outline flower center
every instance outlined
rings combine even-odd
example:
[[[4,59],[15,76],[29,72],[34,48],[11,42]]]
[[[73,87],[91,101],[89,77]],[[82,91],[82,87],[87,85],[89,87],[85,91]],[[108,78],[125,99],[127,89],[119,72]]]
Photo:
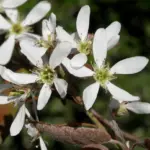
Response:
[[[84,42],[80,42],[78,47],[78,51],[81,53],[85,53],[83,54],[88,55],[91,53],[92,49],[92,41],[86,41]]]
[[[53,35],[48,35],[48,36],[47,40],[44,40],[43,38],[38,41],[37,40],[37,45],[40,45],[38,46],[43,47],[49,49],[54,49],[56,44],[55,37],[54,33]]]
[[[41,69],[40,68],[38,72],[39,78],[40,78],[39,83],[46,83],[50,85],[54,83],[53,82],[55,75],[56,75],[54,70],[47,65],[45,66]]]
[[[95,69],[95,75],[93,76],[96,81],[98,81],[103,88],[106,88],[106,84],[107,82],[112,80],[117,78],[112,74],[111,74],[109,70],[110,70],[108,65],[104,66],[102,68],[98,69],[99,68]]]
[[[16,34],[16,35],[20,34],[24,31],[24,27],[19,23],[15,24],[13,24],[10,32]]]

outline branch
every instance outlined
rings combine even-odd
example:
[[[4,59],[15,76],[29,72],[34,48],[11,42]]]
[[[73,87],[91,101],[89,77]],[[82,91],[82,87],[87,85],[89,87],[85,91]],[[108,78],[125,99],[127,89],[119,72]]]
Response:
[[[109,142],[111,140],[111,136],[106,132],[100,129],[93,128],[77,127],[78,128],[62,125],[56,125],[48,124],[40,122],[36,122],[36,121],[34,122],[30,122],[40,131],[38,132],[42,132],[46,133],[52,137],[52,138],[56,140],[64,143],[68,143],[81,146],[96,144],[100,144]]]
[[[91,111],[96,118],[104,125],[108,127],[113,130],[113,129],[109,121],[108,120],[104,118],[93,109]],[[123,134],[124,137],[128,140],[135,142],[139,142],[141,140],[139,138],[135,136],[121,130]]]

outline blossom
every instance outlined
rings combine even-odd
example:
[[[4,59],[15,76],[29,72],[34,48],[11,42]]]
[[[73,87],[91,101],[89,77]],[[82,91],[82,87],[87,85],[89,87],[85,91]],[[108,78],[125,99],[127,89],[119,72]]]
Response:
[[[72,62],[71,63],[73,67],[78,68],[79,68],[85,64],[87,60],[87,56],[90,53],[91,49],[92,42],[89,40],[88,39],[89,22],[90,14],[90,8],[87,4],[80,9],[80,10],[77,17],[76,25],[78,37],[77,39],[74,39],[73,36],[69,35],[62,27],[57,27],[56,30],[58,40],[63,41],[67,41],[71,43],[72,43],[73,47],[77,49],[79,53],[72,58]],[[78,64],[77,61],[78,59],[82,60],[82,64]]]
[[[8,38],[0,47],[0,64],[3,65],[7,64],[10,60],[12,55],[15,44],[15,40],[18,39],[24,35],[25,36],[31,35],[27,32],[29,32],[29,26],[34,24],[40,20],[47,14],[51,7],[50,3],[49,3],[46,1],[41,1],[43,2],[39,2],[29,13],[23,21],[20,21],[19,18],[19,13],[17,9],[6,9],[5,12],[7,16],[10,20],[11,21],[6,20],[1,14],[0,17],[0,22],[1,22],[0,26],[0,30],[7,32],[9,33]]]
[[[129,111],[139,114],[150,114],[150,103],[138,101],[137,100],[129,101],[125,101],[122,99],[111,99],[109,106],[110,109],[113,113],[114,111],[117,116],[121,116],[125,115],[129,113]]]
[[[8,9],[12,8],[10,9],[15,8],[25,3],[26,2],[28,1],[26,0],[14,0],[16,1],[12,0],[1,0],[0,3],[0,10],[1,12],[5,10],[3,9]]]
[[[28,42],[28,40],[22,40],[20,44],[21,47],[21,51],[31,62],[33,64],[37,67],[38,67],[37,69],[33,70],[34,76],[36,76],[37,77],[36,82],[43,84],[42,88],[40,91],[40,93],[38,99],[37,109],[40,110],[44,108],[48,101],[51,96],[52,91],[51,88],[54,82],[54,84],[56,89],[61,97],[64,98],[66,94],[67,90],[68,84],[64,79],[60,79],[58,76],[56,71],[55,68],[60,65],[64,58],[67,57],[71,50],[71,45],[67,42],[59,43],[53,51],[49,59],[49,62],[44,63],[41,57],[41,49],[32,49],[32,51],[29,45],[29,47],[27,46]]]
[[[65,59],[63,62],[63,64],[71,74],[74,74],[75,76],[82,77],[93,76],[95,83],[92,84],[85,88],[83,92],[83,101],[87,110],[91,108],[95,101],[97,97],[97,96],[100,86],[109,91],[115,99],[123,99],[126,101],[140,100],[138,99],[140,98],[132,95],[120,88],[111,83],[110,81],[115,79],[116,78],[116,74],[132,74],[136,73],[140,71],[147,65],[148,61],[148,59],[144,57],[140,56],[133,57],[122,60],[115,64],[113,67],[109,68],[109,64],[105,64],[105,60],[107,55],[107,37],[106,30],[101,28],[96,31],[93,41],[93,55],[95,63],[92,68],[95,70],[86,69],[86,72],[83,71],[83,68],[80,68],[80,70],[71,68],[70,63],[69,65],[69,60]]]
[[[83,66],[87,61],[87,55],[91,54],[92,50],[92,45],[93,39],[88,36],[89,24],[90,11],[90,7],[87,5],[85,6],[83,6],[79,12],[76,23],[77,33],[72,35],[68,34],[62,27],[58,27],[56,28],[57,38],[60,41],[67,41],[71,43],[72,43],[73,49],[74,47],[77,51],[79,53],[75,55],[70,61],[72,67],[77,69]],[[108,50],[114,47],[118,42],[120,38],[119,34],[121,27],[120,23],[116,21],[115,21],[109,25],[106,29],[107,39],[107,48]],[[74,52],[74,49],[73,50]]]
[[[10,130],[10,132],[11,136],[15,136],[15,135],[19,134],[22,129],[24,125],[25,119],[25,115],[27,111],[27,109],[25,105],[25,101],[28,97],[30,92],[30,89],[26,89],[22,88],[21,87],[17,89],[15,88],[10,84],[4,84],[0,85],[0,93],[1,91],[0,100],[0,104],[3,104],[14,103],[16,107],[17,105],[19,108],[18,112],[14,120],[11,125]],[[4,91],[10,89],[11,87],[11,91],[10,91],[7,96],[3,94]]]
[[[50,18],[49,16],[49,20],[44,19],[42,22],[42,36],[27,37],[26,40],[27,38],[29,39],[25,41],[28,42],[25,46],[30,47],[30,49],[42,49],[39,51],[43,52],[41,54],[42,57],[45,54],[46,50],[50,50],[50,51],[55,48],[56,44],[56,35],[55,31],[56,25],[56,17],[54,13],[51,13]]]
[[[41,136],[38,135],[40,135],[39,131],[31,124],[29,123],[24,126],[28,129],[27,130],[28,135],[30,135],[33,139],[33,140],[38,138],[40,143],[40,146],[41,150],[47,150],[46,146]]]

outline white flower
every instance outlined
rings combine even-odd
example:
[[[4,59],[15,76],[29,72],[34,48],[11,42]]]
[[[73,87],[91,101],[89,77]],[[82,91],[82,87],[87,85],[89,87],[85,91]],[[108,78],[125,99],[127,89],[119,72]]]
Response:
[[[10,9],[15,8],[25,3],[26,2],[28,1],[26,0],[0,0],[0,12],[4,11],[4,9]]]
[[[56,35],[55,31],[56,25],[56,17],[54,13],[51,13],[50,18],[49,16],[49,20],[44,19],[42,23],[42,37],[40,36],[34,36],[34,37],[32,36],[31,38],[29,37],[26,38],[26,42],[29,42],[24,46],[29,47],[31,48],[29,49],[40,49],[41,53],[41,57],[42,56],[45,54],[46,50],[48,50],[49,48],[50,51],[55,48],[56,44]]]
[[[73,36],[69,35],[62,27],[57,27],[56,30],[58,40],[62,42],[63,41],[67,41],[71,43],[72,43],[73,47],[77,49],[79,52],[78,54],[73,57],[71,61],[71,65],[75,68],[79,68],[84,65],[87,61],[87,56],[90,53],[91,49],[92,42],[88,39],[89,22],[90,16],[90,8],[87,4],[80,9],[80,10],[77,17],[76,25],[78,37],[77,39],[74,39]],[[77,63],[78,59],[81,60],[83,60],[79,62],[81,63]]]
[[[68,83],[63,79],[58,78],[55,68],[60,65],[64,58],[67,57],[71,50],[71,44],[67,42],[65,42],[59,43],[53,51],[49,59],[49,61],[48,63],[44,63],[41,57],[41,53],[40,49],[31,49],[30,46],[28,48],[27,45],[28,41],[26,40],[22,40],[20,43],[21,48],[21,52],[36,66],[38,67],[38,69],[32,72],[36,73],[33,75],[36,76],[36,82],[42,83],[43,85],[43,86],[40,92],[38,99],[37,109],[40,110],[44,108],[44,107],[47,103],[50,97],[52,92],[51,87],[53,84],[54,83],[56,89],[61,97],[64,98],[66,95],[67,91]],[[27,77],[26,78],[27,80]]]
[[[28,33],[29,29],[29,26],[34,24],[40,20],[47,14],[51,7],[50,3],[49,3],[46,1],[41,1],[43,2],[39,2],[29,13],[24,20],[20,22],[19,19],[19,15],[18,10],[14,9],[6,9],[5,11],[7,16],[10,20],[11,21],[7,21],[1,14],[0,17],[0,30],[3,31],[8,32],[9,34],[9,36],[7,40],[1,45],[0,50],[0,64],[3,65],[7,64],[9,62],[12,55],[15,44],[15,39],[18,39],[23,36],[27,36],[31,34]]]
[[[105,61],[107,53],[107,42],[106,38],[107,38],[105,29],[98,29],[95,34],[93,42],[93,53],[95,64],[94,71],[87,68],[85,72],[84,72],[82,66],[81,68],[76,70],[76,69],[71,68],[68,59],[63,60],[63,64],[71,74],[72,74],[79,77],[86,77],[91,75],[95,79],[95,83],[92,84],[87,87],[83,92],[83,101],[87,110],[91,108],[95,101],[97,97],[97,96],[100,86],[109,91],[115,99],[123,99],[127,101],[139,100],[139,97],[134,96],[116,86],[110,82],[112,80],[116,78],[114,74],[132,74],[136,73],[140,71],[147,65],[148,61],[148,59],[144,57],[140,56],[133,57],[122,60],[117,63],[111,68],[106,64],[105,66]]]
[[[131,111],[138,114],[150,114],[150,103],[137,101],[138,100],[129,101],[125,101],[122,99],[112,99],[110,102],[109,107],[111,111],[115,111],[118,116],[120,116],[128,114],[128,111]]]
[[[26,124],[25,126],[28,130],[27,131],[28,135],[30,135],[33,139],[37,139],[38,137],[40,144],[40,146],[41,150],[47,150],[46,146],[41,136],[39,136],[39,132],[34,126],[30,124]]]
[[[135,113],[140,114],[150,114],[150,103],[144,102],[131,102],[129,103],[128,103],[125,105],[127,109]]]
[[[25,101],[27,98],[29,94],[30,90],[18,89],[14,89],[14,91],[12,91],[7,95],[9,96],[2,95],[2,92],[7,89],[12,88],[12,85],[8,84],[3,84],[2,86],[1,84],[0,93],[1,91],[0,100],[0,104],[5,104],[12,103],[12,102],[16,105],[14,106],[19,106],[19,110],[12,124],[11,123],[10,132],[11,136],[15,136],[20,133],[20,132],[22,129],[24,125],[25,120],[25,116],[27,109],[25,106]]]
[[[92,38],[88,37],[89,21],[90,13],[90,9],[88,5],[82,7],[77,17],[76,28],[77,26],[77,36],[76,34],[70,35],[61,27],[58,27],[56,28],[57,38],[59,41],[67,41],[71,43],[72,43],[73,48],[77,49],[77,50],[79,53],[74,56],[70,61],[72,67],[77,69],[83,66],[87,61],[87,55],[89,55],[91,53],[92,49]],[[119,34],[121,27],[120,23],[116,21],[112,23],[106,28],[107,39],[106,37],[107,43],[107,48],[108,50],[114,47],[118,42],[120,38]],[[74,49],[73,50],[74,52]]]

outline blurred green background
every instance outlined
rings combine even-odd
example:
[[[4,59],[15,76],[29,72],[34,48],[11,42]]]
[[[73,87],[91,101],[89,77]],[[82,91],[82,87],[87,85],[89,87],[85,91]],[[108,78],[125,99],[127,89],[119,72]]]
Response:
[[[51,12],[55,13],[57,17],[57,25],[60,25],[64,27],[64,29],[71,33],[76,31],[76,17],[80,8],[84,5],[89,5],[91,8],[90,29],[89,32],[94,33],[98,28],[102,27],[106,27],[112,22],[118,20],[122,25],[121,34],[120,32],[121,38],[119,44],[113,49],[108,52],[108,59],[111,63],[110,64],[112,65],[118,61],[125,58],[141,55],[149,58],[150,54],[150,0],[51,0],[52,7]],[[68,122],[90,122],[89,118],[85,114],[83,107],[77,105],[73,103],[71,99],[67,99],[65,106],[61,100],[53,96],[53,99],[50,100],[47,106],[43,110],[39,112],[39,116],[40,120],[49,123],[53,123],[60,124]],[[115,84],[126,90],[134,95],[140,96],[142,101],[150,102],[150,64],[141,72],[133,75],[120,75],[115,82]],[[127,117],[118,118],[117,120],[120,127],[128,132],[133,133],[143,138],[147,136],[148,138],[150,135],[150,115],[140,115],[132,114]],[[5,141],[0,147],[0,149],[10,150],[30,150],[39,149],[34,146],[39,144],[37,143],[31,144],[31,138],[23,130],[21,134],[15,137],[8,137]],[[108,116],[108,106],[110,98],[104,90],[100,90],[99,95],[96,102],[93,107],[96,110],[101,114],[107,118]],[[69,145],[57,142],[50,138],[44,135],[44,139],[47,144],[48,150],[76,150],[80,149],[77,146]],[[29,0],[29,2],[20,7],[19,10],[25,15],[39,0]],[[39,33],[41,32],[41,22],[35,25],[35,31]],[[85,81],[78,80],[78,82],[76,82],[76,86],[82,86],[81,82],[86,85]]]

